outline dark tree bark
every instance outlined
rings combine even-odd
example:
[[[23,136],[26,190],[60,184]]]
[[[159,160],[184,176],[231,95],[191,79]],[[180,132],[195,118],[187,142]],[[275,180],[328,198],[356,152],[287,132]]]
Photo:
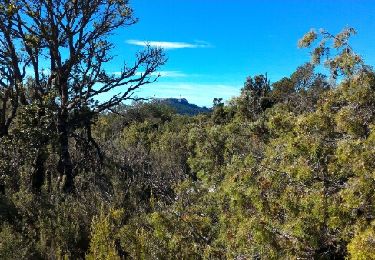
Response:
[[[73,191],[74,187],[73,166],[70,154],[69,147],[69,131],[68,127],[67,118],[68,117],[66,113],[61,113],[63,114],[59,115],[57,128],[58,128],[59,152],[58,172],[60,173],[61,181],[63,181],[63,189],[65,192],[69,192]]]
[[[45,165],[44,167],[45,161],[45,152],[41,149],[38,153],[34,163],[34,171],[32,175],[32,187],[35,193],[36,192],[41,192],[42,187],[45,181]]]
[[[10,123],[17,115],[17,110],[20,105],[26,105],[36,100],[41,103],[48,99],[56,112],[53,119],[57,126],[59,161],[57,168],[64,185],[64,191],[71,192],[74,188],[74,164],[70,155],[69,138],[74,135],[74,131],[90,126],[78,125],[71,121],[73,114],[83,114],[88,108],[92,114],[98,114],[119,104],[125,100],[132,99],[135,90],[144,85],[155,81],[158,77],[154,71],[166,62],[163,50],[159,48],[147,48],[137,54],[133,65],[125,64],[121,70],[120,75],[115,75],[111,72],[107,73],[104,68],[104,64],[112,60],[110,52],[113,46],[107,39],[116,29],[132,25],[138,20],[133,17],[133,12],[126,0],[81,0],[77,1],[65,0],[42,0],[38,1],[20,0],[18,1],[2,1],[0,5],[8,7],[0,10],[0,73],[6,77],[0,80],[0,96],[5,102],[0,103],[0,137],[7,134]],[[32,75],[33,83],[30,87],[34,94],[32,100],[27,100],[24,93],[26,89],[25,80],[27,70],[29,71],[28,76]],[[117,94],[106,100],[97,101],[98,96],[115,90]],[[39,173],[36,172],[36,187],[41,186]],[[90,134],[86,137],[90,143],[96,145]]]

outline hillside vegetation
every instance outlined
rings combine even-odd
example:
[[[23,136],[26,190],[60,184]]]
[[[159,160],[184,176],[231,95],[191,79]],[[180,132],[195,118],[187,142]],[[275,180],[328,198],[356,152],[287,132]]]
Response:
[[[212,113],[192,117],[175,114],[168,106],[156,103],[140,103],[116,112],[99,115],[93,127],[93,135],[101,154],[77,135],[71,139],[75,178],[75,192],[71,194],[62,193],[55,171],[57,157],[49,117],[48,107],[43,107],[43,116],[35,117],[41,107],[23,107],[10,135],[1,139],[1,179],[2,183],[1,210],[0,255],[2,259],[41,258],[64,258],[115,259],[119,257],[134,259],[286,259],[295,258],[340,259],[347,257],[354,259],[372,259],[375,255],[374,187],[375,151],[375,75],[373,71],[360,71],[354,75],[344,78],[338,86],[332,87],[325,76],[315,73],[312,64],[305,64],[297,69],[292,75],[270,85],[266,77],[262,75],[247,79],[241,94],[226,105],[217,101]],[[43,182],[38,190],[32,187],[36,171],[43,171]],[[43,160],[42,169],[36,168],[37,160]]]
[[[162,98],[160,99],[153,99],[152,102],[166,105],[172,108],[177,114],[194,116],[203,113],[208,113],[212,111],[209,108],[205,107],[201,107],[194,104],[189,103],[188,99],[182,98]]]
[[[76,12],[61,14],[67,19],[86,19],[85,12],[102,17],[102,27],[96,25],[94,34],[63,34],[62,44],[53,40],[53,31],[46,30],[38,14],[21,8],[38,8],[37,3],[33,6],[8,4],[7,9],[0,8],[1,24],[8,23],[10,27],[0,26],[1,36],[12,36],[0,41],[10,51],[18,47],[11,42],[14,36],[24,45],[24,57],[30,57],[29,63],[17,63],[18,56],[3,56],[15,53],[0,50],[0,61],[14,61],[0,64],[9,74],[0,83],[0,259],[375,259],[375,73],[349,46],[349,37],[356,32],[349,28],[336,35],[325,32],[309,31],[298,44],[312,49],[312,61],[297,68],[295,72],[272,84],[266,75],[256,75],[246,79],[240,95],[225,103],[219,97],[214,99],[212,111],[192,116],[180,114],[163,102],[136,102],[131,106],[123,106],[123,101],[132,99],[132,91],[153,81],[154,72],[165,60],[162,50],[149,48],[140,54],[134,68],[125,68],[119,77],[106,74],[101,67],[110,44],[101,40],[115,28],[133,22],[126,0],[73,2]],[[50,74],[39,74],[35,59],[46,47],[50,52],[53,69]],[[40,34],[42,41],[22,34],[23,25],[17,12],[34,18],[33,28]],[[95,99],[99,94],[113,90],[121,85],[130,87],[124,95],[116,95],[103,104]],[[56,61],[60,44],[84,57],[81,61],[73,55],[65,63]],[[19,64],[34,65],[36,77],[27,77],[17,69]],[[136,70],[143,66],[146,71],[139,78]],[[319,73],[323,64],[327,67],[327,76]],[[72,45],[79,35],[84,44]],[[59,15],[60,8],[48,13]],[[105,1],[108,9],[99,8]],[[92,87],[100,83],[99,91]]]

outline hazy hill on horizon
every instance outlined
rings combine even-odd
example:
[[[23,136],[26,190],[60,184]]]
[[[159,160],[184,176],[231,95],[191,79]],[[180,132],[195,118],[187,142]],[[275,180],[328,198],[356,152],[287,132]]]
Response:
[[[153,97],[152,102],[169,106],[170,107],[178,114],[185,115],[190,115],[192,116],[203,113],[208,113],[212,111],[212,109],[205,107],[206,106],[201,107],[195,104],[189,103],[189,101],[185,98],[154,98]]]

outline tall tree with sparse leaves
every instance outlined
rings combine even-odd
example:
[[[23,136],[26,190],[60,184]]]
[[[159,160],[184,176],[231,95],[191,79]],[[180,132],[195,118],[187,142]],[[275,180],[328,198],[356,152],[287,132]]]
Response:
[[[137,22],[127,0],[2,0],[0,6],[0,137],[8,135],[9,130],[20,106],[33,103],[42,104],[47,97],[55,108],[54,118],[58,140],[59,162],[57,168],[63,181],[64,191],[71,191],[74,186],[73,164],[69,150],[69,140],[75,130],[84,129],[87,140],[92,143],[91,130],[92,119],[94,115],[118,105],[125,100],[132,99],[134,91],[143,85],[153,82],[157,79],[154,73],[165,61],[165,55],[161,49],[148,47],[144,51],[137,53],[134,64],[125,64],[119,76],[106,72],[103,66],[113,58],[110,52],[114,45],[107,39],[116,29],[132,25]],[[114,94],[106,101],[98,101],[98,96],[105,93]],[[32,78],[32,84],[25,84],[28,78]]]

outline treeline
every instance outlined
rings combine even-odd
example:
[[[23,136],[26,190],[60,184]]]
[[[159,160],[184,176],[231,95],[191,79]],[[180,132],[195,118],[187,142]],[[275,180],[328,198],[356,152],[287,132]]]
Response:
[[[56,148],[59,138],[54,131],[53,112],[46,106],[22,106],[8,135],[1,139],[0,167],[1,171],[0,220],[0,259],[271,259],[375,259],[375,74],[371,68],[354,63],[350,65],[353,71],[341,71],[337,86],[332,79],[315,72],[315,65],[308,63],[299,68],[291,75],[271,84],[265,75],[249,77],[246,81],[240,95],[226,104],[215,98],[213,113],[191,117],[175,114],[171,108],[163,104],[138,102],[130,106],[119,106],[110,112],[99,114],[92,125],[92,137],[95,143],[83,138],[85,129],[76,128],[69,139],[74,177],[74,191],[65,192],[58,170],[59,152]],[[345,67],[338,63],[336,72]]]
[[[134,91],[158,79],[157,71],[166,61],[164,50],[149,47],[137,54],[133,65],[125,64],[119,73],[105,72],[105,66],[112,58],[111,51],[113,46],[107,39],[117,29],[133,25],[137,21],[127,0],[34,1],[21,0],[0,2],[0,259],[344,259],[375,259],[375,74],[350,47],[349,38],[356,32],[350,27],[335,36],[325,31],[307,33],[298,45],[312,49],[312,61],[300,67],[291,75],[271,84],[266,75],[260,75],[247,78],[240,96],[224,104],[220,97],[215,98],[212,112],[194,116],[177,115],[169,106],[160,103],[135,102],[131,107],[122,105],[124,101],[135,100]],[[318,73],[323,63],[327,67],[328,76]],[[99,98],[106,94],[111,97],[105,100]]]
[[[130,164],[131,174],[127,191],[132,202],[126,202],[124,207],[112,205],[112,209],[120,209],[128,217],[124,224],[119,224],[111,211],[107,212],[106,219],[113,226],[106,232],[118,235],[113,237],[112,243],[119,242],[125,256],[137,259],[291,259],[295,258],[316,259],[372,259],[375,255],[373,240],[375,234],[374,225],[374,171],[375,167],[374,102],[375,76],[373,72],[365,72],[352,78],[343,80],[339,86],[332,89],[324,76],[314,73],[311,65],[307,64],[297,69],[293,75],[271,85],[265,76],[261,75],[247,80],[240,96],[226,105],[216,102],[213,114],[187,118],[175,115],[162,118],[148,113],[142,120],[135,120],[125,128],[119,127],[119,132],[113,129],[113,125],[124,123],[120,117],[114,120],[107,117],[100,118],[100,133],[108,150],[124,164]]]

